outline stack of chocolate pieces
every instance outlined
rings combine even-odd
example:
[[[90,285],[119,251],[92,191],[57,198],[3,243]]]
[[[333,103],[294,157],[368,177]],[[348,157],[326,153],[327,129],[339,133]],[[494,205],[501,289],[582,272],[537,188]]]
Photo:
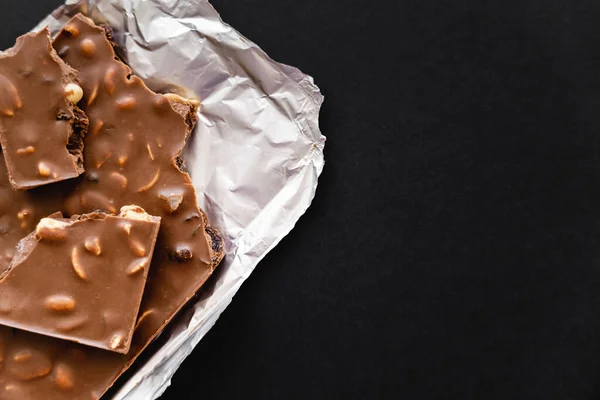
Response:
[[[111,29],[79,15],[71,20],[52,43],[48,30],[19,37],[15,47],[0,54],[0,231],[0,399],[99,399],[202,286],[223,258],[223,240],[217,231],[209,226],[205,214],[198,208],[195,190],[180,155],[197,120],[198,101],[154,93],[114,53]]]

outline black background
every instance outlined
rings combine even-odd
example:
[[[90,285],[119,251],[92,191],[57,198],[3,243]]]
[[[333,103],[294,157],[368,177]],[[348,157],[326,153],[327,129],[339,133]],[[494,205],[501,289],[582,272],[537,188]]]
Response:
[[[600,393],[600,4],[596,1],[383,0],[379,1],[269,0],[212,1],[224,19],[266,50],[273,59],[296,66],[313,76],[327,98],[321,114],[321,128],[328,137],[325,169],[314,204],[292,233],[263,261],[233,302],[176,375],[164,399],[235,399],[244,397],[271,399],[599,399]],[[5,3],[0,18],[0,44],[4,49],[58,4],[58,0],[24,0]]]

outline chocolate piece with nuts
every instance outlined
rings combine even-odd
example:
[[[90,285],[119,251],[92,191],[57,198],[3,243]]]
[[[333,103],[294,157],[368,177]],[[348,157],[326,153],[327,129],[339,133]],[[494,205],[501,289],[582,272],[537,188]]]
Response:
[[[97,392],[96,387],[110,384],[112,375],[106,374],[107,366],[112,365],[119,360],[126,359],[124,355],[91,347],[84,346],[73,342],[57,339],[7,327],[0,326],[0,360],[2,360],[2,370],[0,374],[0,399],[30,400],[39,399],[52,400],[99,399],[101,394]]]
[[[18,38],[14,47],[0,54],[0,139],[11,184],[15,189],[27,189],[80,176],[84,169],[82,156],[83,138],[87,131],[88,122],[85,114],[76,105],[82,98],[83,92],[77,81],[77,73],[60,59],[52,47],[48,29],[45,29],[38,33],[31,33]]]
[[[196,121],[196,113],[199,103],[173,95],[160,95],[149,90],[141,79],[134,75],[128,66],[118,60],[109,39],[111,30],[98,27],[85,17],[75,16],[53,42],[56,50],[67,63],[77,69],[84,94],[82,105],[90,120],[90,132],[85,140],[85,177],[67,202],[68,213],[80,213],[98,209],[112,211],[124,204],[137,204],[150,213],[162,217],[157,248],[141,310],[149,315],[139,329],[134,340],[141,350],[157,334],[187,300],[191,298],[212,272],[222,256],[222,244],[218,233],[211,236],[204,213],[198,209],[196,194],[189,175],[181,170],[180,154]]]
[[[0,324],[72,341],[125,354],[129,349],[160,224],[160,218],[148,215],[143,209],[135,206],[125,206],[117,217],[99,212],[64,219],[56,216],[44,218],[38,223],[35,231],[19,242],[17,252],[10,266],[0,278]]]
[[[113,210],[124,204],[139,204],[148,212],[162,217],[159,235],[130,351],[124,355],[7,327],[0,327],[0,357],[6,360],[23,351],[29,351],[41,360],[49,360],[52,366],[50,373],[34,364],[26,364],[29,373],[19,378],[12,370],[21,364],[5,363],[0,372],[0,398],[42,398],[50,400],[98,399],[133,362],[207,279],[223,257],[223,241],[217,230],[208,226],[204,213],[197,208],[195,191],[188,176],[180,171],[181,161],[178,156],[195,123],[197,103],[174,96],[161,96],[149,91],[137,77],[129,78],[130,70],[116,59],[106,36],[110,30],[103,31],[81,17],[75,17],[55,41],[55,47],[67,61],[80,70],[80,79],[85,95],[81,105],[91,117],[92,130],[86,139],[86,173],[78,182],[78,188],[71,197],[67,209],[72,214],[96,209]],[[115,101],[132,95],[135,102],[128,100]],[[94,241],[88,241],[88,247],[95,251]]]

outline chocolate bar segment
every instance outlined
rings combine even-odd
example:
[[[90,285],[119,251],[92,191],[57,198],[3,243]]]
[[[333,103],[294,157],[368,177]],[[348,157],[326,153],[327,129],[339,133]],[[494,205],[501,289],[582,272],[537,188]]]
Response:
[[[125,354],[129,349],[160,224],[160,218],[148,215],[143,209],[135,206],[125,206],[117,217],[99,212],[65,219],[55,216],[41,220],[35,231],[19,242],[17,252],[10,266],[0,278],[0,324],[80,343]]]
[[[66,400],[85,399],[96,400],[100,398],[105,388],[111,385],[114,379],[114,371],[110,369],[127,359],[125,355],[103,350],[7,327],[0,326],[0,352],[2,368],[0,375],[0,399],[15,400]]]
[[[76,177],[83,172],[82,148],[88,124],[85,114],[76,106],[83,94],[81,87],[77,83],[77,73],[59,58],[52,47],[48,28],[36,33],[30,33],[18,38],[14,47],[0,54],[0,140],[11,185],[16,189],[27,189]]]

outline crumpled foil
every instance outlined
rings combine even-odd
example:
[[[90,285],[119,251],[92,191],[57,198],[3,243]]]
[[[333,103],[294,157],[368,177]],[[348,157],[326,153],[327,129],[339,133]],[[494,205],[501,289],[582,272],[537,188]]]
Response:
[[[166,342],[115,395],[115,399],[156,399],[166,390],[175,371],[213,325],[261,259],[287,235],[312,202],[324,163],[323,153],[325,138],[319,130],[318,117],[323,98],[313,79],[293,67],[274,62],[260,48],[223,21],[211,5],[205,0],[70,0],[41,22],[34,30],[48,26],[55,35],[71,17],[80,11],[99,22],[111,24],[115,31],[115,38],[121,48],[120,54],[137,74],[153,89],[160,92],[173,92],[198,98],[202,103],[197,127],[183,154],[197,191],[200,205],[206,211],[211,224],[221,231],[225,240],[226,257],[202,292],[200,299],[191,310],[177,318]]]

